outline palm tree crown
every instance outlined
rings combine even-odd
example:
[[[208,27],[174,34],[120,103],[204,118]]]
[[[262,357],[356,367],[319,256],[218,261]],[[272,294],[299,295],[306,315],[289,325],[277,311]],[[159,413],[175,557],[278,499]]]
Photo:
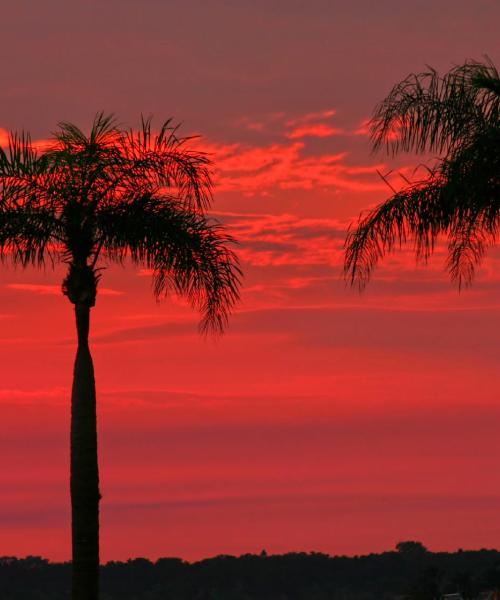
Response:
[[[73,124],[61,123],[52,144],[41,150],[34,148],[28,136],[11,134],[7,151],[0,150],[0,254],[24,265],[62,260],[68,264],[68,273],[63,284],[63,292],[72,303],[93,306],[99,277],[98,260],[103,257],[109,262],[122,263],[127,256],[152,271],[155,295],[160,296],[172,290],[186,297],[202,314],[201,328],[205,331],[221,332],[237,299],[240,274],[237,258],[229,246],[233,240],[218,223],[207,218],[204,213],[211,200],[211,182],[208,156],[187,147],[188,138],[178,138],[175,129],[168,120],[155,135],[152,131],[150,119],[145,119],[138,131],[120,129],[112,118],[98,114],[88,136]]]
[[[351,283],[364,287],[378,261],[390,251],[408,241],[413,242],[417,259],[427,260],[433,251],[436,240],[440,235],[448,236],[448,252],[447,267],[451,277],[459,286],[471,283],[475,270],[489,246],[496,242],[500,223],[500,75],[488,58],[484,63],[469,61],[441,76],[434,70],[410,76],[395,86],[384,101],[378,106],[371,121],[371,134],[374,150],[384,148],[393,155],[402,152],[435,153],[440,154],[424,178],[410,183],[367,214],[360,217],[356,227],[350,230],[346,240],[345,273]]]

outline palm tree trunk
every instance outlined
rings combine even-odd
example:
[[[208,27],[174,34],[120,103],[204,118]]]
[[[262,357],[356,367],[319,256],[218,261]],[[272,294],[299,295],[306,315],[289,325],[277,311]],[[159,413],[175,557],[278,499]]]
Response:
[[[99,499],[100,501],[97,448],[96,396],[93,364],[88,342],[90,306],[82,304],[75,304],[76,325],[78,336],[78,345],[75,363],[72,391],[71,424],[71,484],[72,524],[72,560],[73,567],[72,600],[98,600],[99,590]]]

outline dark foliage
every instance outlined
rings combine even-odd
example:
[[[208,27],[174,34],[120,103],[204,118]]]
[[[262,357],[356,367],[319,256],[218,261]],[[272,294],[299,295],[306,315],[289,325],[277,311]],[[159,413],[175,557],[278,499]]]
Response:
[[[425,262],[433,252],[438,238],[442,236],[448,239],[447,268],[452,279],[459,285],[469,285],[488,248],[497,242],[500,226],[500,74],[489,60],[484,63],[469,61],[441,76],[434,70],[411,75],[395,86],[384,101],[377,107],[371,122],[371,132],[374,151],[383,148],[393,154],[408,152],[440,154],[427,168],[426,177],[412,182],[381,204],[360,217],[355,227],[351,228],[346,239],[345,274],[348,280],[363,289],[379,261],[388,253],[408,242],[413,245],[417,259]]]
[[[101,567],[102,600],[349,600],[382,600],[387,599],[432,600],[446,593],[460,592],[466,600],[476,598],[481,591],[500,589],[500,552],[493,550],[461,551],[454,553],[431,553],[421,546],[403,546],[396,551],[352,557],[334,556],[318,553],[291,553],[283,555],[248,554],[237,557],[223,555],[190,564],[178,558],[162,558],[154,562],[141,558],[120,562],[110,562]],[[0,599],[5,600],[67,600],[70,588],[70,563],[55,564],[38,557],[17,558],[4,556],[0,561]]]
[[[9,134],[7,148],[0,147],[0,259],[23,265],[47,266],[62,261],[68,265],[68,275],[63,282],[63,292],[73,304],[83,303],[92,308],[102,270],[112,263],[122,264],[128,257],[134,264],[152,271],[154,295],[159,298],[173,291],[188,300],[202,314],[201,330],[221,333],[238,298],[241,272],[232,246],[234,241],[221,224],[205,214],[212,200],[211,162],[206,154],[190,148],[190,138],[177,137],[177,129],[167,120],[155,134],[150,119],[143,119],[138,131],[120,128],[112,117],[98,113],[88,136],[72,123],[61,122],[48,147],[36,148],[26,134]]]

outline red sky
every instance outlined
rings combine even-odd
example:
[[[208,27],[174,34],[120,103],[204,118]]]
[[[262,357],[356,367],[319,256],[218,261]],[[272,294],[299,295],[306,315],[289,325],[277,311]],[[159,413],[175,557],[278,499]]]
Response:
[[[44,139],[62,118],[86,126],[98,109],[116,113],[124,123],[137,124],[140,112],[183,122],[183,133],[201,133],[217,167],[214,213],[228,224],[237,239],[245,277],[242,302],[224,338],[208,342],[197,335],[196,318],[178,299],[155,304],[147,274],[131,267],[106,269],[93,319],[92,344],[97,375],[102,491],[102,559],[174,556],[195,559],[220,553],[307,550],[349,555],[391,549],[401,539],[418,539],[434,550],[498,546],[500,497],[498,360],[500,345],[500,252],[491,252],[472,289],[459,295],[443,272],[443,252],[439,249],[428,268],[416,267],[411,255],[403,252],[386,260],[363,296],[345,287],[340,275],[345,229],[360,211],[386,198],[388,190],[375,173],[396,166],[390,158],[371,155],[363,124],[393,83],[429,64],[441,69],[486,54],[500,65],[499,6],[496,0],[395,2],[312,0],[197,1],[87,2],[74,6],[55,0],[49,3],[21,2],[4,8],[0,25],[2,70],[0,129],[25,129]],[[75,347],[71,305],[58,291],[63,272],[2,269],[1,290],[0,554],[40,554],[56,560],[69,558],[69,388]],[[408,169],[413,161],[401,159],[397,166]]]

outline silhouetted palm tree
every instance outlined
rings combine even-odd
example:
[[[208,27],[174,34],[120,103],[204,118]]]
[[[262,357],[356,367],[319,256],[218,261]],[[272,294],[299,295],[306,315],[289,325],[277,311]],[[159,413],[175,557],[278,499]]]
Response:
[[[232,241],[219,224],[209,221],[204,213],[211,200],[210,163],[205,154],[189,149],[188,138],[178,138],[175,129],[167,121],[155,135],[148,120],[143,120],[139,131],[123,130],[109,117],[98,114],[88,136],[73,124],[61,122],[50,147],[34,149],[28,136],[11,134],[8,149],[0,151],[0,256],[23,266],[62,261],[69,267],[61,289],[75,307],[78,347],[75,361],[71,403],[71,490],[72,512],[73,600],[96,600],[98,595],[99,543],[99,495],[94,371],[88,342],[90,310],[94,305],[101,272],[99,262],[121,263],[129,256],[133,262],[152,270],[154,292],[157,297],[171,290],[186,297],[202,314],[201,330],[221,332],[238,295],[240,272],[236,257],[229,245]]]
[[[452,279],[460,285],[471,283],[476,268],[488,247],[496,242],[500,224],[500,76],[489,58],[484,63],[469,61],[441,76],[434,70],[411,76],[395,86],[387,97],[377,108],[371,122],[371,135],[375,151],[384,146],[392,155],[402,152],[435,153],[440,155],[423,179],[410,183],[366,215],[361,215],[356,227],[349,231],[346,242],[345,273],[352,283],[364,287],[379,259],[396,246],[412,240],[417,259],[428,260],[438,236],[445,235],[449,239],[447,266]]]

